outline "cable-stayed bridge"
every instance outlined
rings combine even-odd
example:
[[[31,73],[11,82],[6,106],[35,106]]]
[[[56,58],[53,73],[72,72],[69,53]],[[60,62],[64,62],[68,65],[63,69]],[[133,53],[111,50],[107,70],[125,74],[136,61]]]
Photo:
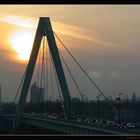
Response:
[[[28,64],[24,73],[17,93],[15,97],[14,102],[15,103],[17,99],[17,96],[19,96],[18,103],[17,101],[15,114],[9,114],[7,115],[3,114],[4,119],[9,121],[9,124],[11,128],[10,134],[17,134],[21,125],[21,124],[25,124],[47,129],[53,130],[65,134],[90,134],[94,135],[101,134],[126,135],[130,135],[139,134],[140,132],[135,130],[126,129],[118,127],[113,127],[105,125],[100,124],[92,120],[92,123],[86,123],[82,121],[78,121],[71,118],[75,118],[75,109],[72,105],[71,101],[71,97],[68,83],[66,77],[66,71],[64,70],[64,66],[67,70],[67,73],[71,78],[80,96],[82,101],[84,100],[84,96],[81,89],[80,89],[78,84],[73,73],[71,72],[70,68],[65,59],[59,48],[57,47],[56,40],[57,39],[75,63],[91,83],[97,90],[105,99],[114,112],[118,112],[116,108],[97,85],[89,76],[86,71],[82,66],[76,59],[61,40],[58,36],[53,30],[51,25],[50,18],[46,17],[40,17],[32,49],[30,57]],[[40,87],[38,92],[41,93],[41,87],[45,88],[43,92],[47,93],[46,98],[47,100],[50,90],[53,95],[53,91],[57,89],[57,91],[61,100],[62,109],[63,113],[61,119],[52,115],[46,114],[46,116],[36,116],[29,113],[25,113],[24,110],[26,102],[27,96],[31,83],[36,63],[39,57],[39,61],[37,71],[37,83],[38,87]],[[49,83],[48,79],[51,78],[50,86],[51,84],[51,88],[49,91]],[[53,85],[53,79],[55,79],[55,88]],[[42,100],[39,96],[40,100],[40,104]],[[42,45],[42,50],[40,49]],[[59,115],[55,113],[56,116]],[[36,92],[38,91],[33,91]]]

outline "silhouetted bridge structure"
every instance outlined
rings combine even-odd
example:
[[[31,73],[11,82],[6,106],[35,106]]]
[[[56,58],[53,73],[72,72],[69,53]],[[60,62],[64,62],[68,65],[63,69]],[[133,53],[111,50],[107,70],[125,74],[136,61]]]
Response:
[[[47,129],[53,130],[61,133],[68,134],[76,134],[74,135],[80,134],[84,135],[85,134],[90,134],[95,135],[99,134],[128,135],[140,134],[140,132],[133,130],[117,128],[115,128],[108,126],[100,126],[95,123],[90,124],[82,122],[78,122],[75,120],[68,119],[72,114],[73,110],[71,107],[71,100],[67,83],[65,77],[59,54],[61,54],[60,53],[56,45],[54,34],[54,33],[51,26],[50,20],[49,18],[41,17],[39,21],[38,27],[36,33],[35,39],[33,44],[33,48],[30,57],[30,59],[25,72],[25,75],[21,91],[21,93],[18,104],[17,103],[16,113],[13,115],[3,115],[4,119],[11,122],[12,124],[11,133],[13,134],[17,133],[19,126],[20,128],[20,123],[24,123],[25,124]],[[57,119],[43,118],[39,117],[35,117],[27,115],[24,114],[24,109],[25,103],[27,96],[35,65],[40,46],[41,42],[41,41],[44,36],[47,36],[48,44],[53,61],[53,62],[60,87],[64,101],[64,107],[66,118],[61,120]],[[101,91],[91,78],[88,77],[89,79],[103,96],[108,100]],[[76,62],[80,68],[82,68],[78,63],[76,60]],[[82,69],[84,73],[88,76],[86,72]]]

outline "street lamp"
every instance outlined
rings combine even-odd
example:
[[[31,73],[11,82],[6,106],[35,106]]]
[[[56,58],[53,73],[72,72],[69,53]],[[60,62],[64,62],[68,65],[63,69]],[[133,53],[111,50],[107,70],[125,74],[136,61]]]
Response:
[[[126,122],[128,119],[128,95],[125,95],[126,99],[127,97],[126,104],[126,109],[127,107],[126,112],[127,110],[126,117]]]
[[[119,125],[120,127],[121,118],[120,114],[121,116],[121,111],[120,113],[121,109],[120,104],[121,99],[121,95],[125,94],[123,93],[119,93]]]
[[[99,123],[100,113],[99,102],[99,98],[101,95],[100,93],[97,97],[97,104],[98,102],[97,106],[98,104],[97,109],[98,117],[98,121]]]
[[[84,111],[84,99],[85,95],[83,93],[82,95],[82,108],[81,106],[82,112],[81,110],[82,114],[82,120],[84,116],[85,116]]]
[[[112,96],[109,96],[109,97],[112,103]]]
[[[111,107],[110,112],[110,116],[109,116],[111,120],[112,109]],[[112,104],[112,96],[109,96],[111,102]]]
[[[52,109],[51,105],[52,105],[51,101],[52,97],[50,95],[49,100],[49,112],[52,113]]]

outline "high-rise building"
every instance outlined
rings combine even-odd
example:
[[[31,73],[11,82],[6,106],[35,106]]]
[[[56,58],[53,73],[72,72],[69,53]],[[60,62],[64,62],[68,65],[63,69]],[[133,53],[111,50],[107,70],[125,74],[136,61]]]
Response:
[[[134,102],[136,102],[136,96],[135,92],[133,92],[131,101]]]
[[[35,82],[31,87],[30,90],[30,103],[42,103],[43,102],[44,94],[44,88],[37,87]]]

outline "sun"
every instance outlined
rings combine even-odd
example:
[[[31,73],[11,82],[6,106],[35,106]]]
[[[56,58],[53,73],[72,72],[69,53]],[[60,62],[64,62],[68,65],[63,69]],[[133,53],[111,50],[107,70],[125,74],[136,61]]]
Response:
[[[29,59],[32,47],[34,38],[34,36],[32,32],[28,32],[22,31],[23,32],[18,32],[13,35],[12,35],[11,39],[10,43],[11,41],[12,48],[16,51],[17,55],[17,58],[20,60],[24,61],[28,61]]]

